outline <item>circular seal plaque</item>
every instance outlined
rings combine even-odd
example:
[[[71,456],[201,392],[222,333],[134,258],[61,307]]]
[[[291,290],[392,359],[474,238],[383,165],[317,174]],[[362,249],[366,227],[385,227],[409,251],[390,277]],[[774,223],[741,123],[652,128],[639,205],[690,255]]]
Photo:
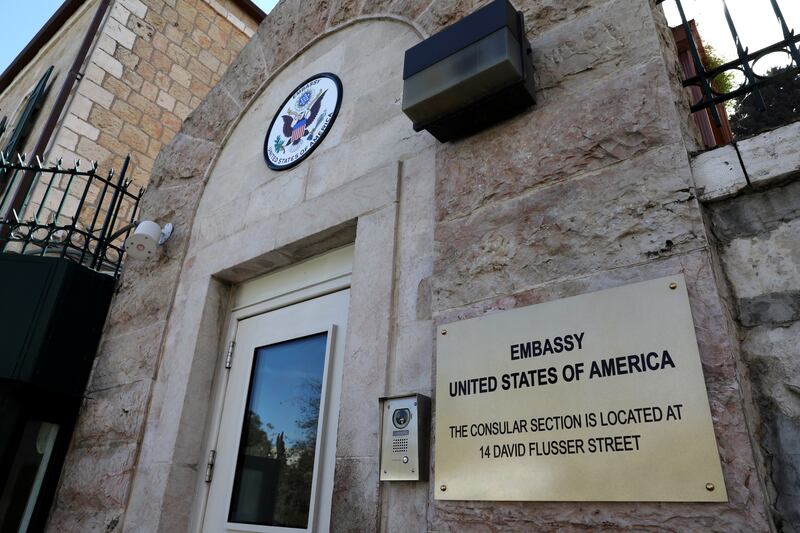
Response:
[[[320,73],[301,83],[285,100],[270,124],[264,144],[264,157],[269,167],[274,170],[286,170],[298,164],[309,155],[322,141],[330,129],[339,111],[342,95],[342,83],[336,75],[329,73]]]

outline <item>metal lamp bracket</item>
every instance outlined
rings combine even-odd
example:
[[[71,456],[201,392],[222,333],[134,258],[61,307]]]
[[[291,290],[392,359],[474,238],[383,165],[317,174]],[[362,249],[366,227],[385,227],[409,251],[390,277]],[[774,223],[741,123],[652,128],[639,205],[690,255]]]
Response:
[[[172,223],[165,223],[161,230],[161,231],[158,243],[160,245],[164,244],[168,240],[172,234],[174,228]]]

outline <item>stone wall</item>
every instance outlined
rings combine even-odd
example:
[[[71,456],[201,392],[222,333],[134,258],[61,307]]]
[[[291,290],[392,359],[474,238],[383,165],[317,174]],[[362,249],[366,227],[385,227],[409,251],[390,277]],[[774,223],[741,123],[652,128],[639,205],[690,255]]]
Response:
[[[748,430],[749,397],[743,383],[733,321],[720,291],[724,286],[696,197],[687,148],[688,114],[676,86],[662,18],[646,0],[515,1],[526,14],[539,88],[538,105],[520,116],[463,141],[441,145],[424,133],[415,133],[399,111],[401,58],[404,49],[483,4],[468,0],[281,2],[221,79],[156,158],[143,216],[177,227],[156,263],[130,263],[112,308],[49,528],[54,531],[173,531],[197,525],[207,489],[201,474],[211,439],[207,437],[224,333],[227,297],[235,284],[354,239],[356,247],[337,450],[332,523],[333,531],[637,530],[704,531],[768,531],[767,505]],[[384,394],[432,390],[435,379],[434,324],[682,272],[686,277],[729,499],[725,504],[435,502],[432,483],[378,483],[377,397]],[[274,173],[265,167],[259,149],[269,117],[287,91],[313,72],[341,71],[345,85],[341,115],[319,150],[290,172]]]
[[[743,356],[748,368],[758,408],[758,420],[755,437],[762,447],[776,526],[779,531],[800,532],[800,237],[800,141],[800,122],[739,143],[741,162],[731,148],[702,154],[695,162],[696,174],[709,185],[704,195],[708,214],[717,242],[736,310]]]
[[[50,163],[62,157],[64,165],[72,165],[76,160],[97,162],[101,174],[113,169],[119,171],[125,157],[131,155],[127,178],[133,180],[133,189],[146,186],[156,157],[163,146],[171,140],[180,128],[181,124],[218,81],[231,62],[253,34],[257,23],[244,14],[229,0],[219,2],[212,0],[114,0],[84,67],[84,73],[56,131],[47,154]],[[41,202],[47,183],[40,182],[33,192],[30,210]],[[49,195],[56,200],[62,196],[56,183],[56,194]],[[83,34],[76,33],[73,39],[79,42]],[[74,195],[82,192],[80,187],[73,187]],[[90,217],[94,212],[87,209],[85,216]],[[129,214],[121,212],[124,220]]]
[[[663,19],[647,2],[628,0],[585,3],[577,14],[573,3],[563,6],[565,22],[541,29],[531,40],[545,91],[535,109],[496,128],[441,148],[437,154],[436,229],[437,256],[432,278],[434,319],[437,324],[681,272],[686,276],[729,500],[725,505],[661,504],[487,503],[432,502],[429,512],[430,529],[453,531],[488,525],[508,530],[611,529],[668,529],[679,531],[766,531],[769,520],[747,429],[748,398],[740,385],[738,349],[731,320],[719,291],[720,280],[696,195],[686,146],[694,146],[681,96],[676,95],[670,53],[661,38]],[[531,13],[543,11],[539,2],[531,2]]]

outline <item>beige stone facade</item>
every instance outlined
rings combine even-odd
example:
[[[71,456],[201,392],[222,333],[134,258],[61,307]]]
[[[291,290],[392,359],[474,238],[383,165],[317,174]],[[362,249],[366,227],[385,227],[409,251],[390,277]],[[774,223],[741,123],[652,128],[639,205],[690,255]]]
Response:
[[[253,33],[254,23],[241,13],[232,12],[217,2],[183,0],[161,1],[121,0],[114,3],[86,67],[83,77],[50,152],[50,159],[62,158],[66,161],[80,159],[97,161],[100,169],[119,168],[125,156],[131,153],[133,165],[131,177],[136,185],[146,186],[154,159],[164,144],[170,141],[179,129],[181,123],[206,95]]]
[[[232,304],[240,284],[350,244],[354,249],[334,459],[330,531],[793,531],[796,509],[791,444],[797,433],[797,311],[796,180],[796,148],[776,150],[775,138],[796,144],[796,126],[743,145],[743,164],[728,148],[693,158],[698,138],[681,85],[674,44],[660,7],[646,0],[519,0],[536,67],[537,105],[469,138],[442,144],[425,132],[415,132],[401,109],[403,52],[486,2],[449,0],[280,2],[248,41],[233,7],[212,2],[119,0],[101,40],[109,49],[97,57],[77,94],[91,104],[81,115],[70,115],[57,141],[70,153],[83,145],[113,163],[118,143],[128,143],[142,164],[135,179],[150,182],[142,203],[142,218],[176,226],[154,262],[128,262],[110,311],[49,520],[48,531],[203,531],[211,483],[205,474],[209,455],[216,447],[226,373],[224,353],[234,334]],[[685,277],[728,501],[723,503],[446,501],[434,499],[437,444],[431,441],[431,482],[379,482],[379,397],[415,391],[432,397],[435,424],[437,364],[435,329],[460,320],[675,274]],[[282,173],[270,170],[262,157],[265,131],[284,98],[302,81],[319,72],[334,72],[344,84],[341,110],[328,136],[304,162]],[[205,21],[226,11],[227,33]],[[750,221],[740,215],[751,208],[767,209]],[[196,48],[196,53],[180,55],[178,45]]]

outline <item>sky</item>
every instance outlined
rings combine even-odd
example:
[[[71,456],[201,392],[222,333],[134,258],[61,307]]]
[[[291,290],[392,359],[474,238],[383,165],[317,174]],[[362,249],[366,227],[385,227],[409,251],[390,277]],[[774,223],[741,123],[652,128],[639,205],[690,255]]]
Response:
[[[0,0],[3,12],[2,36],[0,40],[0,72],[4,70],[33,37],[58,8],[61,4],[62,0],[26,0],[20,1]],[[13,24],[8,21],[15,21]]]

